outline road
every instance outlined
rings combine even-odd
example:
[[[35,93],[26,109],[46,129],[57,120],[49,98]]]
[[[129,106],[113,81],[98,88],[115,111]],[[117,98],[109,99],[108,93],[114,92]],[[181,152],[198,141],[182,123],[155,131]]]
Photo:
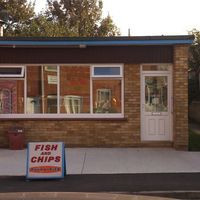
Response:
[[[200,192],[200,173],[158,173],[154,174],[105,174],[97,175],[99,174],[91,175],[68,175],[62,180],[34,180],[26,181],[25,177],[19,176],[12,177],[4,176],[0,177],[0,193],[11,192],[113,192],[130,194],[147,193],[145,194],[154,193],[167,193],[170,195],[163,195],[166,196],[170,196],[175,197],[172,194],[176,193],[177,191],[188,192],[196,191],[199,196]]]

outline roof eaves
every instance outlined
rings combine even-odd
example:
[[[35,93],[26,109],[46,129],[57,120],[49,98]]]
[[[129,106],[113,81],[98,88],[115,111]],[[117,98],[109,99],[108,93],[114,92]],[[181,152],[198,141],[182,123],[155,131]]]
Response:
[[[169,45],[188,44],[188,45],[192,44],[193,40],[191,39],[184,39],[180,40],[176,39],[178,40],[112,40],[98,41],[93,40],[79,41],[13,41],[5,40],[1,41],[0,39],[0,46],[3,47],[34,47],[32,46],[38,47],[42,47],[40,46],[47,47],[72,47],[91,46],[125,46],[144,45],[142,46],[149,45]]]

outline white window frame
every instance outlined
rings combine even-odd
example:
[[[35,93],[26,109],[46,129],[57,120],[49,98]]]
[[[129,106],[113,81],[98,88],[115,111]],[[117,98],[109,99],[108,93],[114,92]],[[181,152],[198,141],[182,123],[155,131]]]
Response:
[[[115,118],[124,118],[124,87],[123,68],[124,68],[123,64],[100,64],[102,65],[96,64],[58,64],[35,64],[33,65],[29,64],[22,67],[25,73],[23,77],[23,79],[16,79],[19,80],[24,80],[24,113],[22,114],[0,114],[0,119],[13,118],[22,119],[26,118],[27,119],[37,119],[35,118],[42,119],[42,118],[49,119],[53,118],[58,119],[65,119],[63,118],[76,119],[82,118],[91,119],[100,118],[104,119]],[[57,76],[58,80],[57,85],[57,113],[26,113],[27,111],[26,105],[27,103],[27,67],[29,67],[30,66],[57,66]],[[60,72],[61,66],[81,66],[85,67],[86,66],[90,67],[90,113],[80,113],[76,114],[72,113],[60,113]],[[93,113],[93,94],[94,96],[93,91],[92,85],[93,85],[92,81],[95,80],[103,80],[103,79],[107,80],[111,79],[112,80],[116,79],[117,80],[121,80],[121,113]],[[97,76],[93,74],[94,70],[94,67],[120,67],[120,75]],[[8,80],[7,78],[5,79],[1,79],[4,80]],[[12,66],[7,66],[10,67],[14,67]]]
[[[0,78],[23,78],[24,76],[24,66],[0,66],[0,68],[21,68],[21,73],[19,74],[0,74]]]

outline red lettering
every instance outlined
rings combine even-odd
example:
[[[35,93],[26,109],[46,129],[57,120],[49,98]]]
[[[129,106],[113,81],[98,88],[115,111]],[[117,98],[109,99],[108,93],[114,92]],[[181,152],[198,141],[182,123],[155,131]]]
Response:
[[[44,160],[44,156],[39,156],[37,160],[37,162],[43,162]]]
[[[54,151],[52,150],[56,151],[58,146],[59,145],[52,145],[51,150]]]
[[[56,156],[55,158],[55,162],[60,162],[61,158],[60,156]]]
[[[37,157],[32,157],[31,160],[32,163],[35,163],[37,159]]]
[[[58,147],[58,145],[57,144],[53,145],[55,144],[51,145],[47,144],[48,145],[42,145],[39,144],[35,145],[35,151],[39,150],[42,151],[51,151],[49,150],[54,151],[56,151]]]
[[[46,156],[44,162],[48,162],[48,156]]]
[[[46,145],[45,148],[46,151],[49,151],[51,147],[51,145]]]
[[[50,156],[48,160],[48,162],[50,162],[55,159],[54,158],[53,156]]]
[[[36,152],[39,148],[40,150],[41,145],[37,145],[35,146],[35,150]]]

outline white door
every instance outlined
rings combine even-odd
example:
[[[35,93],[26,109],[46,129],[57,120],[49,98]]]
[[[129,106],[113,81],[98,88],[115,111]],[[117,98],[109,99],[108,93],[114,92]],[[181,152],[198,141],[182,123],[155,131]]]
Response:
[[[142,73],[141,98],[141,139],[144,141],[168,141],[172,140],[172,128],[171,97],[171,76],[169,73],[165,73],[154,72],[156,73],[150,72],[146,72]]]

